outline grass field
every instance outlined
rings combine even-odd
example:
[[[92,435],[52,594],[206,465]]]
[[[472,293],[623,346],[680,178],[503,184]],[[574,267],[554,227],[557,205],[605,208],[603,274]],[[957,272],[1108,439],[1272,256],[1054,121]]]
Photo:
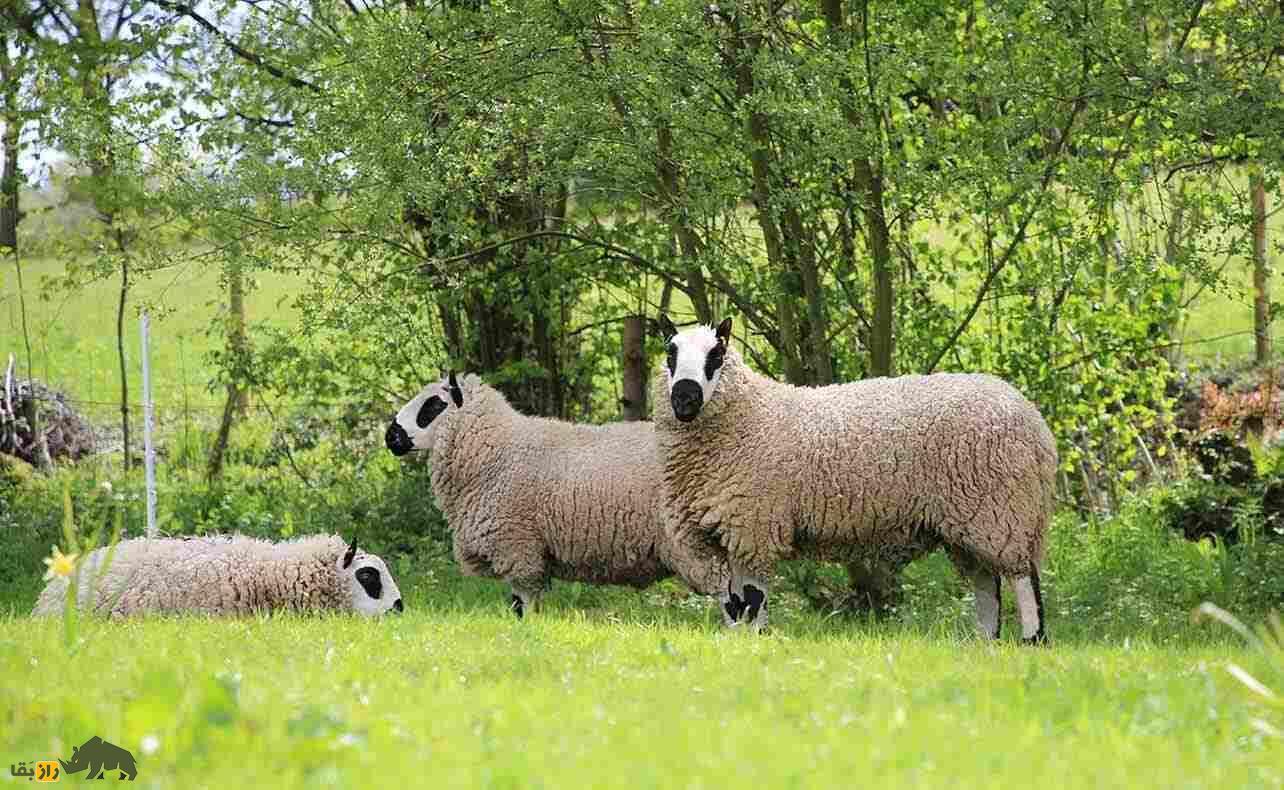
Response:
[[[73,293],[47,291],[42,284],[63,274],[64,262],[55,258],[25,259],[23,272],[36,377],[80,401],[83,412],[107,419],[119,414],[119,367],[116,345],[116,311],[120,278],[97,281]],[[221,407],[224,394],[207,389],[212,373],[204,354],[222,343],[221,335],[209,335],[210,324],[227,300],[220,289],[218,272],[192,265],[177,265],[137,282],[126,315],[126,346],[132,403],[141,403],[141,365],[138,306],[148,302],[162,312],[151,320],[151,362],[155,402],[161,410],[173,414],[185,408],[206,414]],[[298,286],[291,277],[269,272],[255,275],[255,286],[246,297],[247,313],[252,321],[285,320],[293,313],[288,301]],[[0,358],[14,352],[21,368],[26,371],[16,277],[10,261],[6,257],[0,283]]]
[[[67,759],[72,747],[97,734],[134,752],[141,786],[194,788],[238,786],[609,787],[1154,787],[1221,788],[1280,787],[1284,781],[1284,741],[1256,733],[1247,693],[1223,669],[1228,660],[1269,678],[1259,659],[1215,637],[1175,647],[1110,639],[1065,639],[1049,650],[807,619],[778,624],[772,636],[718,632],[698,616],[637,610],[616,614],[553,608],[519,623],[504,615],[497,601],[486,607],[432,605],[412,599],[406,616],[376,621],[282,617],[226,622],[180,619],[88,624],[70,655],[58,627],[16,618],[0,621],[0,760]]]

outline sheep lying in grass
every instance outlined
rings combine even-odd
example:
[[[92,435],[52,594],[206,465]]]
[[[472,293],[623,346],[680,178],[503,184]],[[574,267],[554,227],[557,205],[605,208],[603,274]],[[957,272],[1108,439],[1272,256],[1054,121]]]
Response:
[[[668,361],[653,383],[656,407],[655,430],[669,507],[668,528],[680,541],[716,540],[728,551],[732,572],[732,606],[743,607],[743,619],[760,628],[766,621],[767,580],[778,560],[796,555],[838,561],[870,556],[895,570],[942,545],[975,590],[978,627],[983,636],[998,638],[1000,627],[999,577],[1007,577],[1015,591],[1026,642],[1046,641],[1039,572],[1052,507],[1057,456],[1053,437],[1036,408],[1011,386],[989,375],[942,374],[878,379],[818,388],[801,388],[775,382],[751,371],[729,344],[731,322],[679,332],[664,318]]]
[[[431,384],[401,409],[386,431],[386,444],[394,454],[403,455],[413,450],[432,451],[432,489],[454,535],[454,554],[464,574],[504,579],[512,586],[511,605],[518,618],[534,606],[552,579],[644,587],[675,573],[698,593],[729,597],[727,565],[719,550],[702,542],[680,543],[665,538],[659,503],[661,484],[651,424],[639,422],[592,426],[526,416],[516,412],[501,394],[471,374],[458,382],[453,372],[446,380]]]
[[[337,536],[315,536],[279,543],[239,536],[190,538],[134,539],[94,550],[80,563],[77,608],[111,616],[188,612],[215,615],[235,615],[281,609],[304,611],[338,610],[370,616],[404,609],[399,589],[380,557],[358,551],[355,542],[348,546]],[[70,581],[66,578],[53,578],[46,586],[33,609],[36,617],[62,614]]]

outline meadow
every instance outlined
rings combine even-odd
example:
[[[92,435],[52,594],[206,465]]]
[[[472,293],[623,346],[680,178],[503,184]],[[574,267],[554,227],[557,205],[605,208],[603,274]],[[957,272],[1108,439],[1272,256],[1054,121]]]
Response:
[[[57,630],[19,618],[0,623],[0,695],[5,713],[0,751],[9,761],[66,756],[82,737],[99,734],[134,751],[140,786],[183,788],[241,786],[609,787],[848,786],[1278,788],[1284,780],[1284,742],[1255,732],[1243,692],[1222,667],[1230,659],[1257,673],[1261,663],[1219,640],[1164,647],[1143,640],[1088,639],[1038,651],[897,629],[840,628],[818,622],[785,624],[774,637],[718,632],[689,618],[552,609],[544,616],[517,623],[496,610],[421,605],[399,618],[379,620],[277,617],[231,622],[185,619],[90,624],[69,655]]]

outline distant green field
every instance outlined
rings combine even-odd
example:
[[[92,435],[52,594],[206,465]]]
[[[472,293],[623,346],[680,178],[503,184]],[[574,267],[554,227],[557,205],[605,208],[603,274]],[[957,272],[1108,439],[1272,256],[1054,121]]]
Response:
[[[51,258],[27,259],[22,263],[36,377],[84,402],[86,412],[106,419],[119,414],[119,367],[116,344],[116,309],[119,292],[119,277],[95,282],[73,293],[51,292],[43,288],[47,280],[62,274],[64,262]],[[126,313],[126,346],[132,403],[141,403],[141,364],[138,304],[151,301],[166,313],[152,318],[150,335],[153,396],[159,410],[177,415],[186,407],[204,415],[221,407],[223,394],[206,388],[212,374],[204,355],[223,341],[220,335],[210,336],[211,321],[227,303],[216,271],[190,264],[155,273],[133,286],[134,301]],[[269,272],[255,277],[256,286],[247,296],[247,313],[252,321],[273,320],[288,321],[292,311],[289,301],[297,285],[290,277]],[[0,358],[14,352],[21,370],[26,368],[16,279],[10,258],[5,258],[0,287]]]

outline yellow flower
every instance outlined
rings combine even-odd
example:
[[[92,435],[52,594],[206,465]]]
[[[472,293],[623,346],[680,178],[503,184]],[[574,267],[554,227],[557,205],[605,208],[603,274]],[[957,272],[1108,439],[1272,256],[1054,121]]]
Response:
[[[48,568],[44,576],[44,581],[49,581],[56,576],[65,578],[71,575],[75,569],[75,562],[79,554],[63,555],[57,546],[52,546],[52,555],[43,560]]]

